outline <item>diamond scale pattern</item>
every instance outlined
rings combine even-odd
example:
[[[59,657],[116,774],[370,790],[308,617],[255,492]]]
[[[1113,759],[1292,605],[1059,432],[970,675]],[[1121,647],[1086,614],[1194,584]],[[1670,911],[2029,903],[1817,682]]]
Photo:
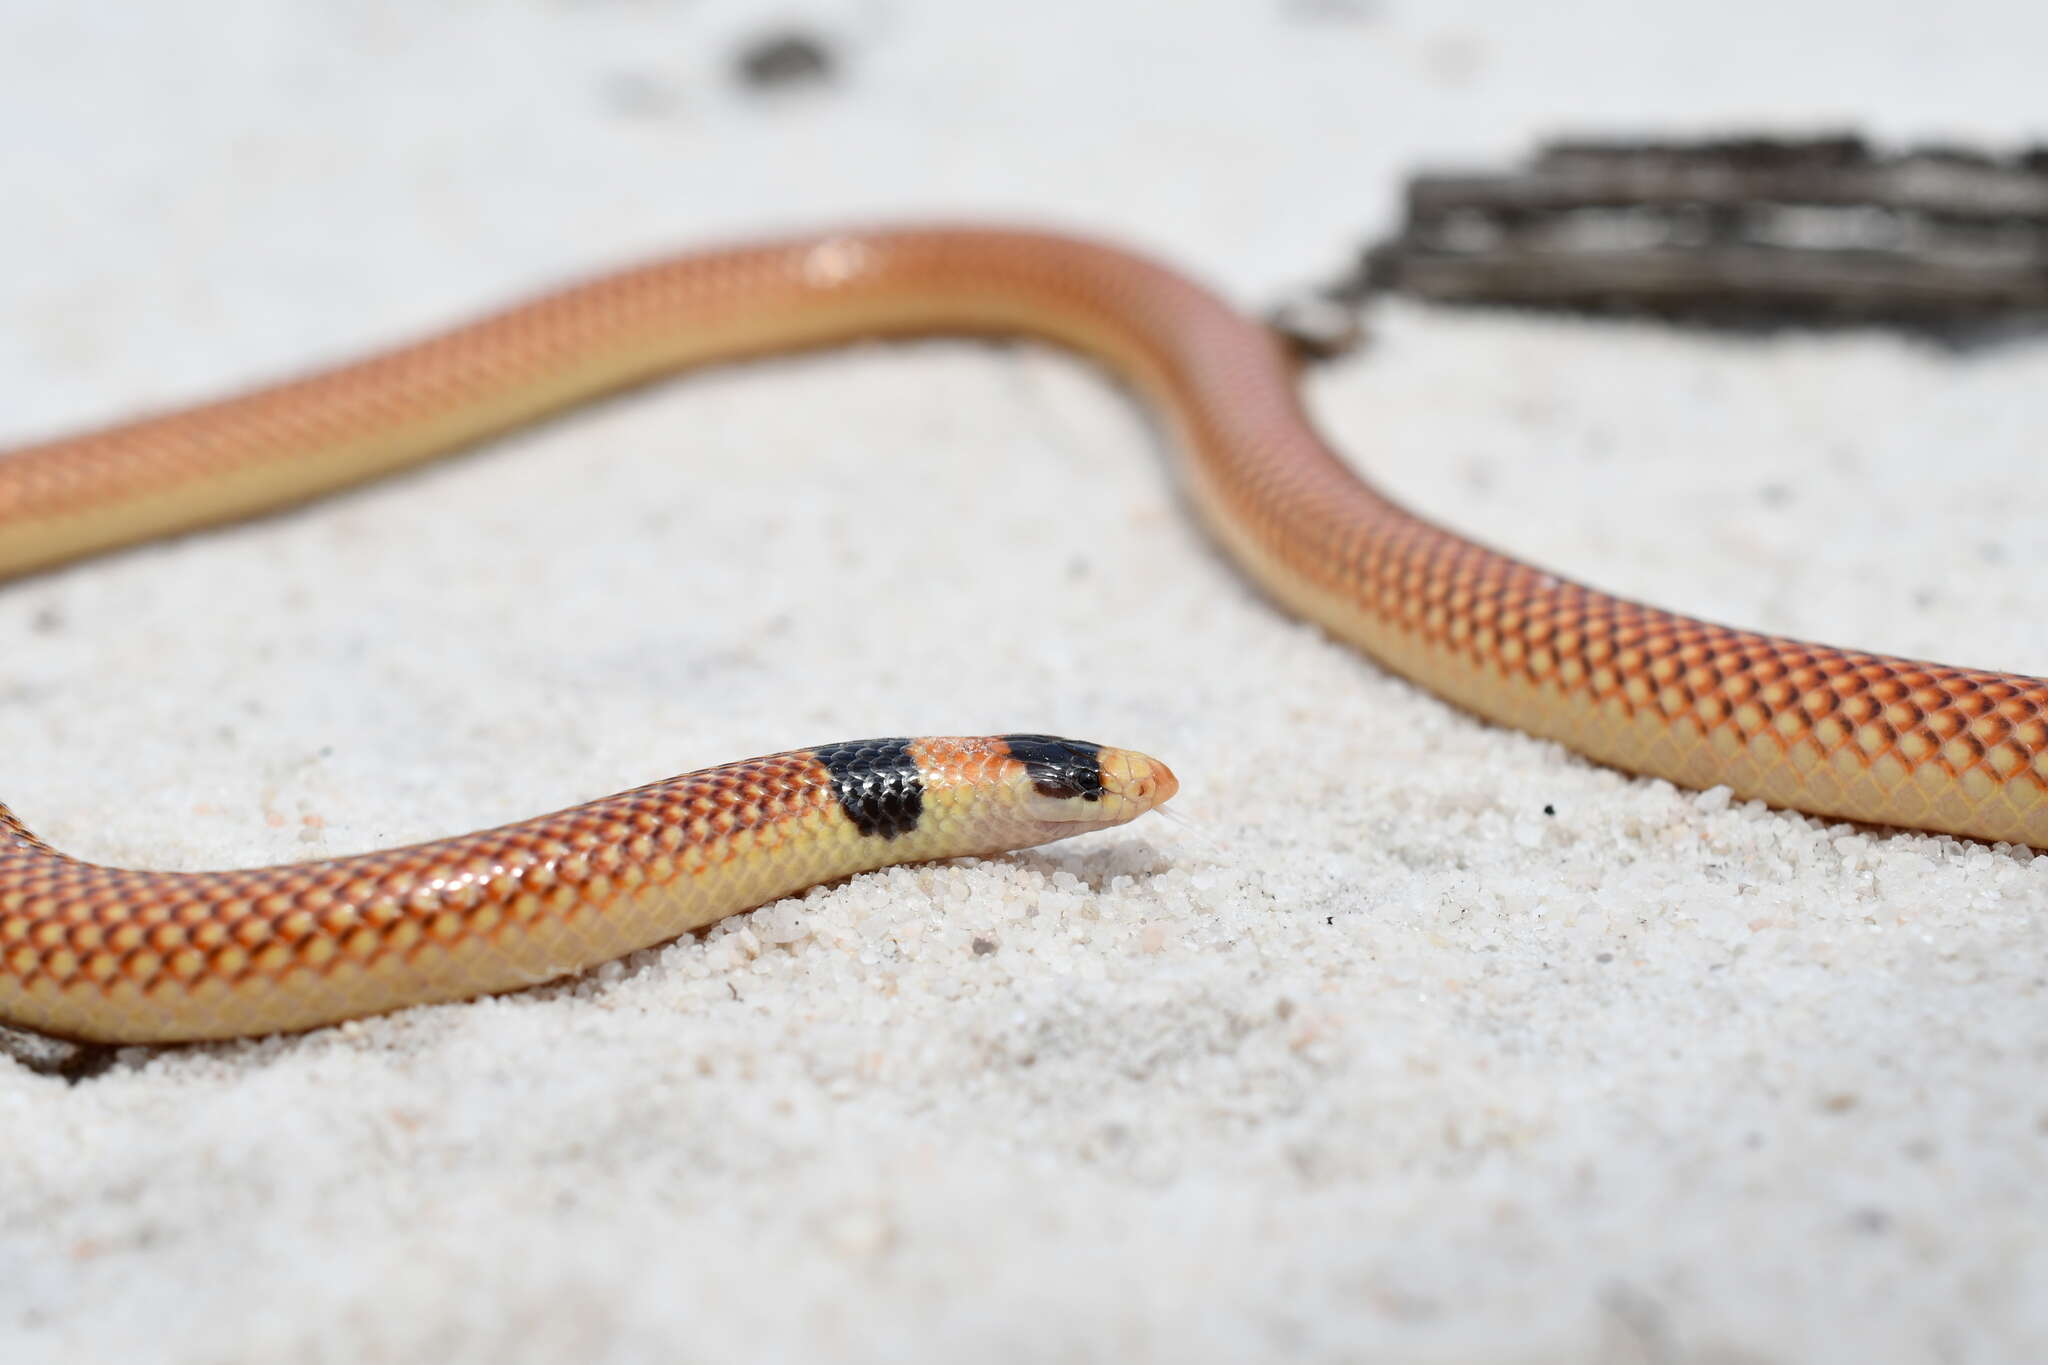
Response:
[[[1037,334],[1095,356],[1152,398],[1178,435],[1188,491],[1218,539],[1281,601],[1453,702],[1622,768],[1827,815],[2048,847],[2048,686],[2039,680],[1860,653],[1713,625],[1608,595],[1518,562],[1410,514],[1379,495],[1324,445],[1301,409],[1292,360],[1275,336],[1185,277],[1118,248],[1046,233],[940,227],[838,233],[687,255],[594,279],[430,339],[298,380],[0,455],[0,576],[307,498],[463,446],[579,401],[694,364],[870,337],[940,332]],[[790,755],[722,768],[483,835],[295,868],[178,876],[89,867],[48,849],[0,809],[0,1017],[86,1036],[142,1038],[258,1032],[543,979],[854,867],[825,855],[830,783],[810,757]],[[899,840],[889,860],[921,855]]]

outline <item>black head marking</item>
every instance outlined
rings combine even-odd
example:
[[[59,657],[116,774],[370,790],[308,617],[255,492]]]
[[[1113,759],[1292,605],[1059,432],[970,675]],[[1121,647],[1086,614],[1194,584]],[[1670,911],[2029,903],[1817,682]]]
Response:
[[[892,840],[917,828],[923,809],[923,782],[918,763],[910,752],[908,739],[892,738],[838,743],[819,747],[811,753],[830,772],[839,804],[862,835]]]
[[[1095,743],[1036,734],[1002,735],[1012,757],[1026,764],[1037,791],[1049,797],[1099,801],[1104,788],[1100,758],[1101,746]]]

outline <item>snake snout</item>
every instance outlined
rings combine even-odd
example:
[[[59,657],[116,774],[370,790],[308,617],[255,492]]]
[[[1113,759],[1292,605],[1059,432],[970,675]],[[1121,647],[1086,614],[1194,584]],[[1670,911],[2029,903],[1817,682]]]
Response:
[[[1177,794],[1179,787],[1177,778],[1168,766],[1155,758],[1129,750],[1105,751],[1104,756],[1105,790],[1114,790],[1126,801],[1145,811],[1162,805]]]
[[[1179,783],[1171,769],[1161,761],[1137,751],[1105,748],[1100,751],[1100,760],[1103,815],[1119,821],[1133,819],[1162,805],[1178,793]]]

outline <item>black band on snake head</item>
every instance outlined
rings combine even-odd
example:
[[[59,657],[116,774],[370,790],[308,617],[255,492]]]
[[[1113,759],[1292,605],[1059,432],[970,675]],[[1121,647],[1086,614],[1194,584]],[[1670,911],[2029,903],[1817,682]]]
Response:
[[[1049,797],[1099,801],[1104,788],[1099,744],[1036,734],[1002,735],[1013,757],[1027,766],[1037,791]]]

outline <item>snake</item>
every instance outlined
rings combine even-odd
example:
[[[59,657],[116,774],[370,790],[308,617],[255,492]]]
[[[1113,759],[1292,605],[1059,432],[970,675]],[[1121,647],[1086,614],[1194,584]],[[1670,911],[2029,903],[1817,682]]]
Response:
[[[587,400],[699,366],[876,339],[944,335],[1030,337],[1088,356],[1147,403],[1166,427],[1181,495],[1223,550],[1271,600],[1455,706],[1624,771],[1832,819],[2048,848],[2048,681],[1908,660],[1713,624],[1613,595],[1517,560],[1397,505],[1320,437],[1300,397],[1300,349],[1187,274],[1130,249],[1079,235],[996,224],[863,227],[701,249],[592,277],[425,339],[281,382],[0,454],[0,577],[19,576],[122,545],[266,513],[466,447]],[[902,861],[991,855],[1137,819],[1178,791],[1169,767],[1137,751],[1038,734],[837,743],[715,767],[493,830],[361,855],[234,871],[170,872],[104,867],[57,852],[0,806],[0,1022],[88,1042],[167,1043],[296,1031],[390,1010],[520,989],[567,975],[811,886]]]

